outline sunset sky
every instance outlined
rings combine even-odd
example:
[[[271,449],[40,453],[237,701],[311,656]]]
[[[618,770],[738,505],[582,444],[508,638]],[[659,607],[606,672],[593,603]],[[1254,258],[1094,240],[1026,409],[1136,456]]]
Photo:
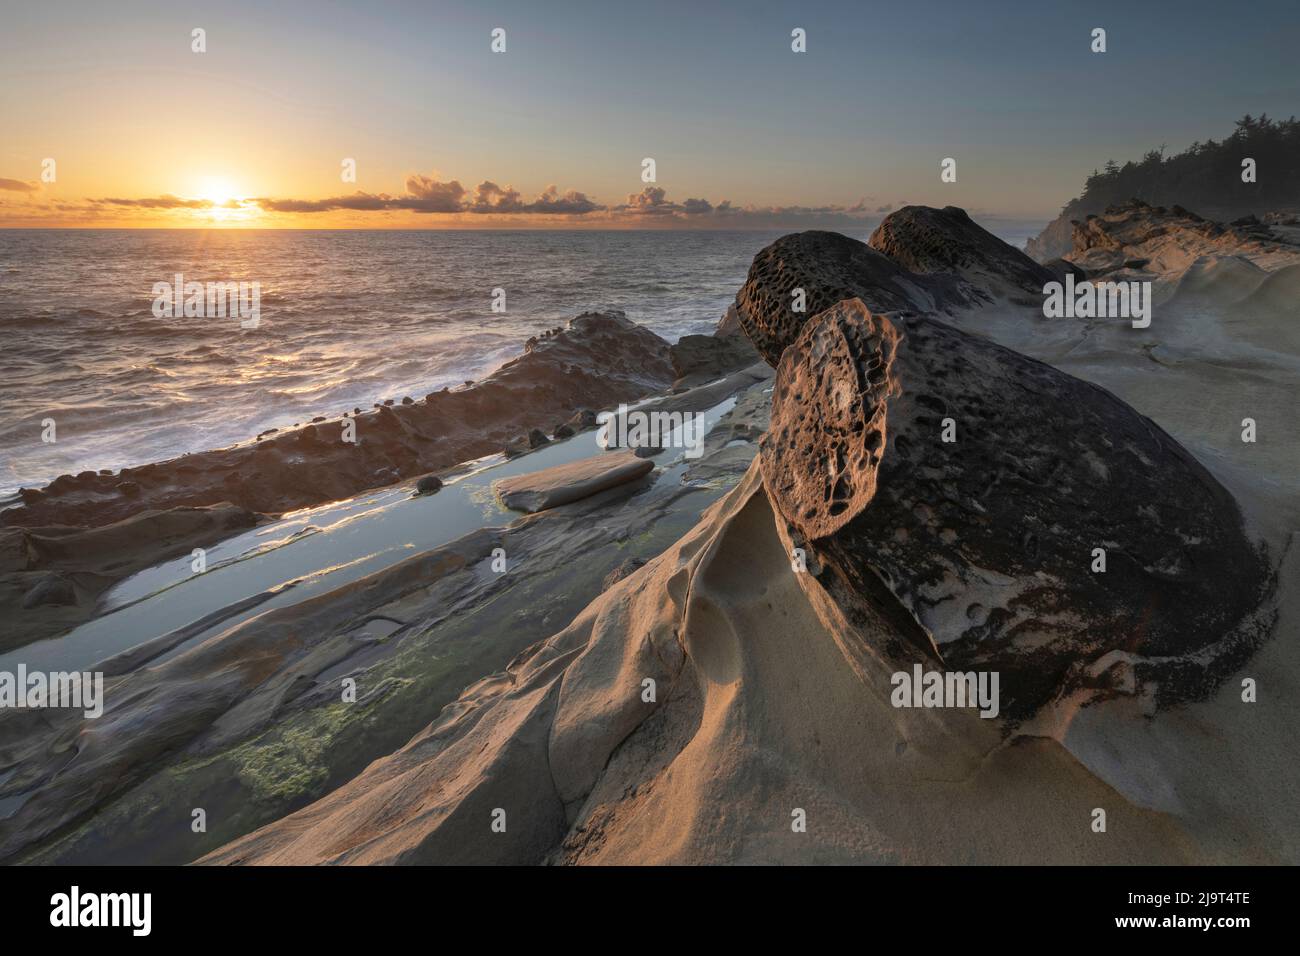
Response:
[[[1183,2],[1176,18],[1143,3],[909,1],[904,3],[573,3],[113,2],[8,4],[0,37],[0,226],[195,226],[400,228],[562,226],[790,227],[870,220],[902,203],[957,204],[983,217],[1049,220],[1106,158],[1129,159],[1162,144],[1177,152],[1194,140],[1223,137],[1243,112],[1290,116],[1300,100],[1296,3]],[[1090,53],[1090,31],[1108,29],[1108,53]],[[958,182],[940,183],[939,163],[957,158]],[[807,30],[807,54],[789,49],[795,27]],[[642,158],[655,158],[657,183],[641,182]],[[492,53],[490,31],[505,28],[507,52]],[[207,53],[191,52],[191,30],[205,29]],[[339,178],[344,158],[357,160],[356,183]],[[55,159],[56,181],[41,182],[45,158]]]

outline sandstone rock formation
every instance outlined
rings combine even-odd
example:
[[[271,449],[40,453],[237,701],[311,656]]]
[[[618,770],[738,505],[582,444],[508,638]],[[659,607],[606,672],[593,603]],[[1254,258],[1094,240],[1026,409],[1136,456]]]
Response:
[[[857,240],[834,232],[808,231],[783,237],[757,253],[736,302],[741,325],[764,359],[775,367],[785,346],[792,341],[805,321],[842,299],[858,297],[875,310],[923,309],[929,311],[945,311],[973,304],[979,297],[955,276],[915,276],[886,255]],[[794,291],[804,289],[804,312],[794,312]]]
[[[1295,211],[1278,211],[1239,217],[1241,207],[1233,204],[1216,207],[1195,203],[1196,208],[1202,215],[1191,213],[1178,204],[1161,205],[1138,198],[1131,198],[1123,202],[1081,202],[1077,199],[1068,204],[1059,216],[1047,225],[1039,235],[1028,240],[1025,251],[1034,261],[1045,262],[1063,256],[1070,256],[1074,248],[1076,228],[1094,219],[1113,215],[1113,210],[1140,207],[1177,217],[1189,217],[1193,220],[1214,225],[1225,223],[1243,232],[1250,231],[1275,237],[1286,232],[1275,227],[1294,227],[1299,224]]]
[[[738,399],[705,441],[705,457],[619,508],[601,507],[599,495],[498,528],[486,528],[303,602],[244,618],[165,660],[197,635],[175,632],[109,661],[108,711],[99,722],[27,712],[0,723],[1,800],[23,801],[0,825],[0,858],[34,863],[94,859],[171,839],[168,858],[217,863],[1138,863],[1295,861],[1294,761],[1242,759],[1235,742],[1274,728],[1253,754],[1285,754],[1286,694],[1265,722],[1226,685],[1216,701],[1144,719],[1163,704],[1203,696],[1256,647],[1268,623],[1270,570],[1245,535],[1233,499],[1173,438],[1106,391],[909,308],[944,311],[1014,294],[1015,261],[953,252],[943,262],[904,247],[905,228],[889,233],[901,257],[946,271],[915,274],[859,242],[810,232],[773,243],[747,282],[738,319],[776,368],[770,437],[739,484],[700,516],[704,485],[737,480],[767,423],[768,365],[659,402],[664,411]],[[1003,723],[956,708],[901,710],[890,703],[891,676],[907,664],[1000,671]],[[1287,686],[1295,651],[1276,640],[1251,661],[1264,686]],[[200,799],[228,802],[199,849],[181,817]],[[1100,805],[1124,822],[1102,841],[1083,822]],[[358,674],[364,699],[340,708],[338,678]],[[869,300],[831,298],[850,285],[899,308],[882,315]],[[810,312],[791,317],[788,290],[803,282]],[[511,555],[508,576],[482,570],[495,548]],[[792,807],[807,813],[807,832],[791,830]],[[808,574],[792,567],[792,548],[806,551]],[[806,252],[820,244],[837,251],[823,262]]]
[[[874,311],[910,310],[949,314],[1008,298],[1023,302],[1042,295],[1042,286],[1058,276],[974,223],[962,209],[908,206],[887,215],[866,244],[837,233],[814,231],[786,235],[758,253],[736,300],[739,322],[764,359],[775,367],[782,349],[793,341],[804,321],[844,299],[859,298]],[[803,289],[805,311],[796,312],[792,292]]]
[[[811,310],[852,286],[890,304],[946,289],[953,309],[1013,290],[1016,269],[999,259],[966,275],[915,275],[853,240],[805,232],[763,250],[737,302],[740,322],[778,372],[760,465],[670,548],[624,577],[620,572],[570,625],[471,687],[411,742],[317,802],[210,853],[207,863],[1016,862],[1155,862],[1293,857],[1294,827],[1281,805],[1295,774],[1224,759],[1255,720],[1229,690],[1193,713],[1161,713],[1156,734],[1144,719],[1165,704],[1204,696],[1257,647],[1277,608],[1265,600],[1273,572],[1245,534],[1232,496],[1169,435],[1106,391],[928,316],[900,309],[884,315],[853,297],[792,317],[787,293],[802,286]],[[1004,723],[952,708],[901,710],[890,703],[891,676],[912,662],[945,670],[999,670]],[[1127,824],[1101,842],[1077,822],[1096,806],[1117,806]],[[1219,839],[1226,817],[1233,833],[1256,826],[1285,843]],[[808,814],[808,832],[792,833],[791,807]],[[807,574],[791,563],[795,547],[807,552]]]
[[[505,507],[530,513],[543,511],[586,498],[605,490],[640,478],[653,470],[654,463],[629,451],[600,454],[578,461],[561,464],[535,472],[503,479],[494,486]]]
[[[940,209],[923,206],[906,206],[888,215],[871,235],[869,245],[888,256],[905,269],[922,274],[944,273],[959,276],[990,301],[996,297],[1023,300],[1028,296],[1041,297],[1043,285],[1057,278],[1052,272],[975,223],[963,209],[951,205]]]
[[[1093,277],[1109,275],[1123,269],[1139,270],[1155,277],[1181,276],[1197,258],[1231,256],[1247,259],[1269,270],[1293,260],[1300,252],[1300,233],[1289,227],[1254,221],[1225,225],[1205,218],[1180,206],[1161,207],[1135,199],[1107,207],[1103,212],[1072,223],[1072,247],[1068,253],[1069,260]]]
[[[321,799],[209,853],[205,864],[331,864],[1074,863],[1280,862],[1295,855],[1288,788],[1295,786],[1294,765],[1224,759],[1257,722],[1239,703],[1203,710],[1181,727],[1176,714],[1163,716],[1170,734],[1153,734],[1119,709],[1090,708],[1071,728],[1004,745],[995,722],[955,709],[901,710],[889,704],[891,626],[879,615],[856,619],[850,627],[815,575],[794,573],[757,467],[668,550],[611,584],[563,630],[519,655],[508,667],[473,684],[408,743]],[[1079,824],[1095,806],[1106,806],[1126,822],[1104,841]],[[1226,820],[1232,829],[1258,825],[1260,840],[1217,840]],[[1144,770],[1150,766],[1175,797],[1151,796]],[[1179,812],[1181,802],[1208,799],[1219,814]],[[1098,765],[1094,754],[1118,749],[1130,762]],[[792,830],[792,807],[807,812],[807,832]],[[1205,761],[1186,761],[1191,741]]]
[[[376,496],[349,522],[299,534],[293,518],[246,550],[122,609],[117,630],[134,633],[137,643],[96,664],[94,654],[110,654],[91,641],[73,648],[72,666],[105,672],[104,715],[88,720],[78,709],[0,709],[0,862],[183,863],[321,797],[408,741],[471,684],[563,626],[604,591],[611,568],[642,564],[668,547],[746,472],[764,424],[773,371],[761,363],[726,380],[659,400],[671,411],[700,413],[736,395],[740,400],[718,423],[728,437],[710,442],[686,470],[709,469],[708,481],[630,482],[500,527],[484,526],[425,550],[400,546],[414,524],[440,524],[437,512],[459,493],[486,525],[507,523],[487,502],[502,464],[449,472],[447,488],[420,501],[389,493]],[[389,529],[380,540],[398,545],[362,577],[327,580],[369,547],[356,541],[376,525]],[[189,596],[202,606],[188,624],[153,632],[149,604]],[[308,550],[324,571],[287,577],[277,555]],[[206,807],[210,828],[203,835],[173,824],[177,808]],[[340,705],[339,681],[344,675],[357,678],[357,702]],[[247,593],[221,581],[233,571],[256,589]],[[508,554],[508,573],[494,573],[498,547]],[[414,518],[393,525],[394,509]],[[635,458],[628,465],[649,470],[653,463]],[[624,454],[609,451],[600,457],[618,463]],[[209,609],[214,590],[223,603]]]
[[[1241,626],[1261,601],[1268,583],[1267,565],[1243,533],[1240,514],[1230,494],[1170,436],[1104,390],[932,318],[911,314],[877,315],[856,298],[828,309],[807,324],[778,367],[771,428],[761,447],[763,477],[776,508],[820,564],[828,590],[848,613],[884,615],[913,645],[900,659],[920,655],[951,670],[1000,671],[1004,714],[1023,719],[1056,695],[1084,686],[1131,692],[1153,681],[1161,703],[1201,694],[1248,655],[1262,633]]]

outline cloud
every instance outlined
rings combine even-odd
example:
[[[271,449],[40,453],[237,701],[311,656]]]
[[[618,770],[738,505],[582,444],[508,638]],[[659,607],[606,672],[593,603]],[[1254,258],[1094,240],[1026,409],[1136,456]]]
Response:
[[[90,200],[95,204],[152,209],[208,209],[213,208],[215,204],[210,200],[200,199],[183,199],[170,194],[157,197],[133,199],[119,198],[110,198]]]
[[[406,178],[406,196],[358,192],[352,195],[310,200],[258,197],[250,201],[266,211],[285,213],[315,213],[335,211],[410,211],[418,213],[515,215],[546,214],[557,216],[581,216],[606,209],[581,192],[572,189],[561,193],[556,185],[549,185],[532,201],[526,202],[519,191],[509,184],[503,187],[488,179],[479,183],[470,196],[459,181],[444,182],[421,174],[412,174]]]
[[[353,195],[314,200],[255,198],[250,201],[264,210],[287,213],[315,213],[339,210],[368,211],[380,211],[393,208],[391,198],[382,194],[377,196],[359,192]]]
[[[431,175],[412,173],[405,178],[403,195],[359,191],[344,195],[313,199],[262,197],[227,202],[231,208],[255,207],[274,214],[307,215],[329,212],[440,215],[479,219],[486,222],[521,222],[534,217],[609,226],[772,229],[807,228],[836,228],[854,231],[872,226],[898,203],[879,205],[880,200],[864,198],[848,205],[784,206],[738,205],[727,199],[715,201],[701,196],[674,201],[663,186],[648,184],[619,204],[605,205],[586,193],[573,189],[563,191],[552,183],[530,200],[512,185],[484,179],[469,191],[457,180],[442,181],[435,170]],[[92,200],[81,208],[97,216],[113,206],[153,210],[216,209],[213,201],[165,196],[134,199],[110,198]]]
[[[707,226],[711,224],[733,228],[839,227],[852,229],[874,224],[880,213],[889,211],[887,207],[873,209],[865,198],[849,205],[797,206],[735,206],[729,199],[714,203],[704,198],[687,198],[679,203],[670,199],[663,187],[646,185],[639,193],[628,194],[626,203],[611,208],[612,217],[657,224],[683,223],[693,226]]]
[[[408,177],[405,184],[409,195],[394,202],[400,203],[397,208],[413,209],[418,212],[459,212],[465,192],[464,187],[456,180],[444,183],[423,175],[415,174]]]
[[[542,215],[565,219],[594,221],[610,225],[626,224],[712,226],[732,228],[834,227],[857,228],[874,223],[891,206],[873,206],[864,199],[849,205],[797,206],[737,206],[727,199],[715,203],[703,197],[691,197],[678,202],[671,199],[663,186],[647,185],[639,192],[627,195],[625,203],[608,206],[575,189],[561,193],[556,184],[549,185],[535,198],[527,201],[517,188],[484,179],[470,193],[457,181],[443,182],[433,177],[413,174],[406,179],[407,195],[397,197],[359,192],[354,195],[315,200],[257,198],[252,201],[265,210],[286,213],[309,213],[333,211],[384,212],[408,210],[420,213],[465,214],[509,218]]]
[[[571,189],[561,195],[556,185],[552,184],[547,186],[534,202],[528,205],[526,211],[537,213],[546,213],[572,215],[585,215],[605,208],[592,200],[584,193]]]
[[[509,185],[503,189],[494,182],[485,180],[476,187],[474,197],[469,206],[469,210],[476,213],[515,212],[521,211],[524,206],[519,192]]]
[[[533,202],[524,202],[519,191],[508,185],[503,188],[491,181],[484,181],[476,187],[474,198],[466,207],[467,211],[474,213],[506,213],[567,215],[580,216],[604,209],[581,192],[570,190],[561,195],[556,185],[550,184]]]
[[[645,186],[640,193],[629,194],[626,203],[616,209],[633,215],[646,216],[670,216],[683,210],[680,206],[667,200],[665,188],[656,186]]]
[[[18,180],[4,178],[0,178],[0,190],[4,190],[27,193],[33,193],[39,191],[39,185]]]

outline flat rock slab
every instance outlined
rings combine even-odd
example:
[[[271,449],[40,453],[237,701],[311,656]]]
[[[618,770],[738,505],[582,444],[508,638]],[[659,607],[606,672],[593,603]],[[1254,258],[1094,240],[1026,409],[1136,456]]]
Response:
[[[528,474],[504,479],[495,486],[498,496],[507,508],[532,513],[543,511],[586,498],[613,487],[638,479],[653,470],[655,464],[650,460],[636,457],[632,452],[602,454]]]

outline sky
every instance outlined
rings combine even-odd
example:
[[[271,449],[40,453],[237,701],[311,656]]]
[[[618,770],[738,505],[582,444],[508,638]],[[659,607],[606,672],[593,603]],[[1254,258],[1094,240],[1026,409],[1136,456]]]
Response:
[[[1104,161],[1225,136],[1242,113],[1291,116],[1300,102],[1300,2],[1122,2],[919,0],[835,2],[356,2],[64,2],[6,4],[0,37],[0,226],[115,226],[348,228],[563,227],[781,228],[867,222],[902,204],[960,205],[981,219],[1050,220]],[[941,182],[941,161],[956,159],[956,182]],[[1106,29],[1106,53],[1090,51],[1096,27]],[[791,50],[794,29],[806,32],[806,53]],[[505,30],[505,52],[490,49],[496,28]],[[192,50],[195,28],[205,31],[206,52]],[[655,160],[654,182],[643,181],[643,159]],[[355,160],[355,183],[342,179],[346,159]]]

